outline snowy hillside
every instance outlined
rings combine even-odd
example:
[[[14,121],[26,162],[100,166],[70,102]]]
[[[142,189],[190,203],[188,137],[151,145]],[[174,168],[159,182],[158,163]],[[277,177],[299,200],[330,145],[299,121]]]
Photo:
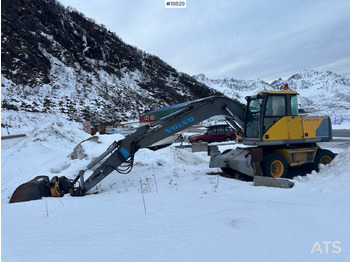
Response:
[[[221,92],[230,97],[239,99],[243,103],[245,103],[245,96],[254,94],[264,90],[278,90],[283,89],[284,83],[288,83],[290,88],[297,91],[300,95],[299,100],[301,107],[310,113],[322,114],[326,114],[334,117],[344,115],[350,118],[350,79],[345,76],[338,75],[329,71],[325,72],[320,72],[312,70],[302,70],[302,71],[285,80],[281,79],[276,80],[270,83],[260,80],[243,80],[229,79],[229,78],[213,80],[206,77],[202,74],[194,76],[197,80]]]
[[[299,73],[292,76],[285,81],[290,84],[291,88],[297,90],[300,95],[300,103],[308,112],[322,112],[331,115],[337,115],[346,114],[350,115],[350,78],[327,71],[328,72],[319,72],[312,70],[304,70]]]
[[[262,80],[239,80],[231,78],[217,79],[211,79],[207,78],[203,73],[198,75],[194,76],[194,78],[210,87],[219,91],[229,97],[233,98],[238,99],[241,103],[246,104],[245,96],[254,94],[263,90],[271,90],[272,88],[268,83]]]
[[[123,121],[138,118],[140,114],[146,111],[167,105],[210,96],[215,92],[186,74],[179,72],[156,56],[147,53],[122,41],[116,34],[108,30],[103,25],[99,25],[76,10],[62,6],[58,1],[52,0],[22,1],[16,0],[2,2],[1,15],[2,36],[1,41],[2,54],[1,65],[1,96],[2,108],[31,112],[40,112],[61,114],[78,121],[89,120],[96,122],[107,121]]]
[[[135,167],[129,175],[121,175],[114,172],[99,184],[92,194],[82,197],[45,198],[40,200],[13,204],[8,203],[10,196],[17,186],[39,175],[58,176],[65,175],[71,179],[96,156],[100,154],[115,140],[121,139],[121,135],[100,135],[98,142],[86,141],[83,146],[86,157],[80,160],[69,157],[77,143],[89,137],[74,123],[60,116],[40,113],[5,112],[2,118],[13,123],[12,133],[27,133],[27,137],[3,141],[1,151],[2,173],[1,177],[2,231],[2,261],[99,261],[252,261],[315,261],[344,262],[350,257],[350,211],[349,206],[350,184],[350,156],[349,141],[328,143],[321,145],[339,154],[330,165],[322,168],[320,172],[294,178],[295,186],[291,189],[254,187],[251,182],[245,182],[206,173],[219,171],[209,168],[207,153],[192,153],[188,150],[169,147],[154,152],[147,149],[140,150],[135,156]],[[233,146],[220,146],[222,151]]]
[[[226,78],[218,80],[209,79],[202,75],[192,77],[175,69],[160,59],[124,42],[117,35],[73,8],[66,8],[55,0],[23,1],[3,1],[1,19],[2,23],[1,96],[2,110],[50,113],[60,114],[77,121],[88,120],[95,122],[115,122],[136,119],[145,111],[169,105],[205,97],[220,92],[244,102],[244,97],[265,89],[280,89],[284,82],[288,82],[291,88],[300,92],[300,102],[303,108],[312,113],[330,114],[334,116],[349,116],[350,106],[350,79],[330,72],[318,72],[311,70],[305,70],[292,76],[286,80],[278,79],[270,84],[262,80],[239,80]]]

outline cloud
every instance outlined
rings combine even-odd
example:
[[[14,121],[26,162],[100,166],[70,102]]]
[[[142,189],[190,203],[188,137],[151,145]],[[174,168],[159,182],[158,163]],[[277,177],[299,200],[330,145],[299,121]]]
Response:
[[[187,0],[187,9],[165,9],[163,1],[153,1],[131,0],[127,1],[117,0],[84,1],[80,0],[60,0],[63,4],[72,6],[81,12],[101,23],[121,37],[124,41],[152,54],[156,55],[178,70],[191,74],[203,73],[213,78],[232,77],[243,79],[253,79],[257,78],[268,80],[281,76],[294,73],[306,68],[319,68],[325,70],[333,70],[337,73],[350,74],[349,58],[350,54],[350,2],[346,0],[336,0],[332,1],[322,0],[302,0],[286,1],[272,0],[268,1],[254,0],[219,0],[215,1],[203,0]]]

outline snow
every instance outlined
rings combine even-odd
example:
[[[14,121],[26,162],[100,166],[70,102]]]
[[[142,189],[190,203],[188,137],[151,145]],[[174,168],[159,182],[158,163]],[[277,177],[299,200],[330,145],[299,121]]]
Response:
[[[350,114],[348,115],[341,115],[333,116],[332,121],[333,129],[350,129]]]
[[[3,140],[1,146],[1,169],[2,253],[3,261],[176,261],[347,261],[350,256],[350,210],[349,206],[350,184],[350,154],[349,143],[323,143],[322,146],[339,154],[330,165],[321,167],[320,172],[294,178],[295,186],[291,189],[256,187],[250,182],[244,182],[206,173],[219,171],[208,167],[208,157],[205,152],[192,153],[188,150],[170,147],[155,151],[140,149],[135,156],[135,165],[130,174],[124,175],[114,172],[101,182],[89,195],[82,197],[45,198],[28,202],[9,204],[9,199],[17,186],[39,175],[73,177],[95,157],[103,153],[112,142],[123,138],[121,134],[99,135],[99,143],[88,140],[82,143],[86,156],[81,159],[72,159],[68,157],[78,143],[90,137],[82,131],[82,126],[55,115],[2,111],[2,122],[11,122],[12,126],[8,130],[2,129],[2,135],[26,133],[26,137],[13,140]]]

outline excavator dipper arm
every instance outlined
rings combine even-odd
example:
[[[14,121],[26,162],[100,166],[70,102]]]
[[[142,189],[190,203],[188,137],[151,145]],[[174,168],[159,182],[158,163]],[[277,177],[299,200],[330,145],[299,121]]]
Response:
[[[83,196],[96,185],[115,170],[121,173],[127,173],[131,171],[133,163],[134,154],[141,148],[147,148],[160,141],[166,138],[213,116],[218,115],[225,115],[231,124],[235,125],[238,128],[244,126],[244,122],[245,106],[237,101],[221,96],[214,96],[194,101],[189,103],[184,107],[173,113],[162,118],[155,122],[139,128],[132,134],[121,140],[114,142],[106,151],[93,161],[83,170],[81,170],[74,180],[63,177],[53,179],[49,181],[48,177],[39,181],[34,179],[18,187],[11,198],[10,202],[16,202],[27,201],[41,198],[41,196],[48,196],[47,192],[51,192],[51,196],[62,196],[68,192],[73,196]],[[96,164],[100,164],[85,181],[84,175],[87,170],[91,170]],[[29,190],[21,190],[24,188],[29,188],[24,185],[31,182],[36,182],[35,186],[31,186]],[[44,193],[38,196],[37,187],[44,187]]]

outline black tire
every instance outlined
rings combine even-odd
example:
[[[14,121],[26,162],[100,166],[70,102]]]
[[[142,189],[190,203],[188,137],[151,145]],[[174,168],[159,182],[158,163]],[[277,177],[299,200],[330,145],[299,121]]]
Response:
[[[200,139],[196,140],[196,143],[203,143],[205,141],[203,139]]]
[[[283,156],[277,153],[270,153],[263,157],[265,158],[264,159],[262,165],[263,172],[265,176],[269,177],[278,178],[283,178],[287,177],[288,171],[288,166],[287,162]]]
[[[223,176],[227,178],[231,178],[243,181],[253,181],[253,177],[246,175],[242,173],[236,171],[229,167],[222,167],[221,169],[223,172],[222,176]]]
[[[232,141],[232,138],[230,137],[226,137],[225,141]]]
[[[226,175],[233,176],[234,174],[234,170],[229,167],[222,167],[221,169],[225,174]]]
[[[333,160],[336,155],[332,152],[328,150],[322,149],[318,149],[316,154],[313,166],[313,171],[314,169],[317,173],[319,170],[319,165],[322,164],[326,165],[330,163]]]

